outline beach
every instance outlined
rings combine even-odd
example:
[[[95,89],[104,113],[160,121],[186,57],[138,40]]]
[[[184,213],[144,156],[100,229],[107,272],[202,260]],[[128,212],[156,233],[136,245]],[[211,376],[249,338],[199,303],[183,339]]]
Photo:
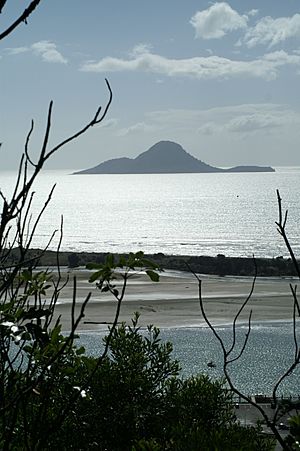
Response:
[[[192,274],[173,271],[168,271],[161,273],[159,282],[152,282],[145,274],[139,273],[134,275],[129,279],[126,291],[121,307],[119,321],[129,322],[136,311],[140,314],[139,324],[143,327],[152,324],[161,328],[205,326],[205,322],[200,310],[199,303],[198,281]],[[56,309],[55,318],[60,314],[64,331],[70,330],[71,324],[71,305],[73,293],[73,281],[76,276],[76,315],[80,310],[81,306],[88,293],[91,292],[91,297],[85,310],[85,315],[80,324],[78,330],[93,331],[106,329],[113,321],[115,314],[117,302],[110,293],[101,293],[94,283],[88,283],[91,272],[84,269],[66,270],[62,272],[63,281],[68,275],[69,281],[61,292]],[[202,296],[207,314],[213,324],[218,325],[231,323],[237,311],[249,294],[252,284],[253,277],[246,277],[199,275],[202,282]],[[252,321],[258,322],[291,320],[293,312],[293,303],[289,285],[295,283],[297,279],[273,277],[264,278],[260,277],[256,281],[252,296],[240,318],[241,323],[246,321],[252,308]],[[114,282],[117,289],[122,287],[122,283],[119,279]]]

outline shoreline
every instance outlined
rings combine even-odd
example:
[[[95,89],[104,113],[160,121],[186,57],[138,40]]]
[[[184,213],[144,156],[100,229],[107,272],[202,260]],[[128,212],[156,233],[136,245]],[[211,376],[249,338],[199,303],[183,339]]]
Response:
[[[253,276],[255,272],[254,258],[244,257],[231,257],[220,254],[216,256],[196,255],[169,255],[162,253],[145,254],[145,257],[150,259],[161,267],[162,269],[180,271],[187,271],[191,268],[195,273],[222,276]],[[59,254],[55,251],[46,250],[45,252],[41,249],[30,249],[28,252],[28,260],[33,259],[36,265],[45,267],[56,266],[58,255],[59,261],[61,266],[67,266],[70,268],[76,268],[84,266],[88,263],[94,262],[99,263],[103,263],[108,253],[102,252],[74,252],[60,251]],[[266,277],[295,276],[296,272],[291,259],[282,256],[278,256],[274,258],[255,258],[258,276]],[[14,249],[11,254],[9,263],[15,263],[18,259],[18,249]],[[116,253],[112,253],[117,258],[120,254]]]
[[[178,275],[162,274],[158,283],[152,282],[143,274],[139,273],[130,279],[122,305],[119,321],[130,323],[135,311],[140,314],[139,324],[142,328],[152,324],[160,328],[191,328],[203,327],[205,323],[200,311],[198,295],[198,283],[194,276],[182,274]],[[77,299],[75,311],[77,315],[88,292],[92,292],[91,298],[86,308],[85,315],[78,328],[78,332],[90,330],[94,332],[106,330],[113,320],[116,307],[116,300],[108,293],[102,293],[92,284],[88,283],[89,271],[78,269],[63,273],[63,277],[69,275],[70,280],[62,292],[55,310],[55,318],[61,314],[63,330],[69,330],[71,322],[71,305],[73,282],[73,275],[77,280]],[[214,325],[224,327],[231,324],[236,313],[249,294],[252,283],[252,277],[223,277],[203,276],[202,289],[203,298],[208,317]],[[259,277],[256,282],[253,294],[239,321],[239,325],[246,322],[251,309],[253,310],[253,324],[272,322],[286,322],[292,319],[293,311],[293,302],[289,286],[291,279],[279,278],[266,279]],[[116,280],[116,285],[120,287],[120,281]]]
[[[272,327],[272,328],[281,327],[285,325],[292,324],[292,320],[276,319],[278,320],[262,320],[252,321],[251,324],[252,329],[257,327],[261,328],[265,328]],[[200,325],[194,324],[188,325],[168,326],[158,327],[162,331],[193,330],[204,329],[208,331],[209,327],[206,323]],[[79,330],[80,335],[95,335],[99,334],[104,335],[107,333],[107,329],[103,328],[101,329],[85,329]],[[226,322],[215,325],[217,329],[220,328],[224,329],[228,328],[232,328],[232,323]],[[237,322],[237,329],[243,327],[247,326],[247,321]],[[139,329],[144,332],[148,331],[147,330],[147,326],[140,326]],[[66,333],[71,332],[66,330],[64,332]]]

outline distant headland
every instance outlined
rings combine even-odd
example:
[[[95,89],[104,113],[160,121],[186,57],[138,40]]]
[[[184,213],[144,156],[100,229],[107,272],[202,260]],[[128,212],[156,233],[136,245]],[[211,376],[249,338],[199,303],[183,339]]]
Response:
[[[72,173],[74,174],[135,174],[158,173],[221,173],[244,172],[276,172],[272,167],[250,166],[238,166],[227,169],[224,169],[211,166],[194,157],[184,150],[181,145],[171,141],[160,141],[133,159],[124,157],[108,160],[94,167]]]

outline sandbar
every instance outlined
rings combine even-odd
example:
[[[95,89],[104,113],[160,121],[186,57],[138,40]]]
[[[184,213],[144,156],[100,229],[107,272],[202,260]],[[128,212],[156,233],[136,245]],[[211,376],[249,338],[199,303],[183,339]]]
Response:
[[[139,324],[143,327],[152,324],[161,328],[206,326],[199,305],[199,289],[198,282],[193,274],[177,271],[167,271],[160,274],[160,282],[152,282],[142,273],[135,274],[129,280],[125,296],[122,302],[119,322],[130,322],[135,312],[140,314]],[[106,329],[113,322],[117,303],[114,297],[109,293],[103,293],[97,288],[95,283],[89,283],[90,272],[84,269],[63,271],[63,278],[68,275],[69,281],[61,292],[55,311],[55,317],[61,315],[63,330],[68,331],[71,326],[71,308],[73,293],[73,280],[76,276],[76,306],[75,313],[78,314],[82,304],[88,293],[91,292],[91,297],[85,309],[85,315],[78,327],[78,331],[94,331]],[[259,277],[256,281],[253,293],[245,309],[240,318],[240,322],[246,322],[252,309],[252,321],[258,322],[273,321],[287,321],[292,319],[293,311],[293,300],[289,284],[295,285],[298,279],[287,277]],[[202,281],[202,296],[207,314],[213,324],[218,325],[231,323],[236,313],[249,294],[253,278],[249,277],[199,275]],[[116,288],[121,288],[121,280],[116,280]]]

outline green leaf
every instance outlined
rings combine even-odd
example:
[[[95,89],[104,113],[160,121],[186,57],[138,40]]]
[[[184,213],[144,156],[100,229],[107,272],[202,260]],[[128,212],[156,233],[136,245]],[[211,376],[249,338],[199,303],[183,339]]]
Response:
[[[99,270],[103,268],[103,265],[99,263],[89,263],[86,265],[86,269],[93,270]]]
[[[154,271],[150,270],[147,270],[146,273],[153,282],[158,282],[159,280],[159,274]]]
[[[154,269],[159,269],[159,265],[152,261],[148,259],[144,258],[142,260],[144,266],[147,267]]]
[[[0,305],[0,312],[6,313],[4,312],[9,312],[10,309],[14,306],[14,302],[16,301],[13,300],[7,303],[4,303]]]
[[[24,312],[21,317],[25,319],[35,319],[44,317],[48,317],[51,313],[52,312],[48,309],[37,309],[33,307],[30,307],[28,311],[24,311]]]
[[[95,281],[100,278],[102,274],[102,270],[98,271],[94,273],[90,276],[89,281],[91,283]]]
[[[33,351],[33,349],[32,345],[25,345],[23,348],[24,352],[25,352],[30,355],[32,355]]]
[[[118,266],[122,268],[122,267],[126,266],[127,263],[126,258],[124,255],[121,255],[119,259],[119,261]]]
[[[27,270],[24,270],[22,273],[22,277],[24,281],[28,281],[31,280],[32,276],[32,275],[31,271]]]
[[[106,263],[110,268],[114,267],[114,255],[112,254],[108,254],[108,256],[106,258]]]
[[[85,348],[82,346],[76,349],[76,355],[79,355],[77,356],[84,354],[85,354]]]

